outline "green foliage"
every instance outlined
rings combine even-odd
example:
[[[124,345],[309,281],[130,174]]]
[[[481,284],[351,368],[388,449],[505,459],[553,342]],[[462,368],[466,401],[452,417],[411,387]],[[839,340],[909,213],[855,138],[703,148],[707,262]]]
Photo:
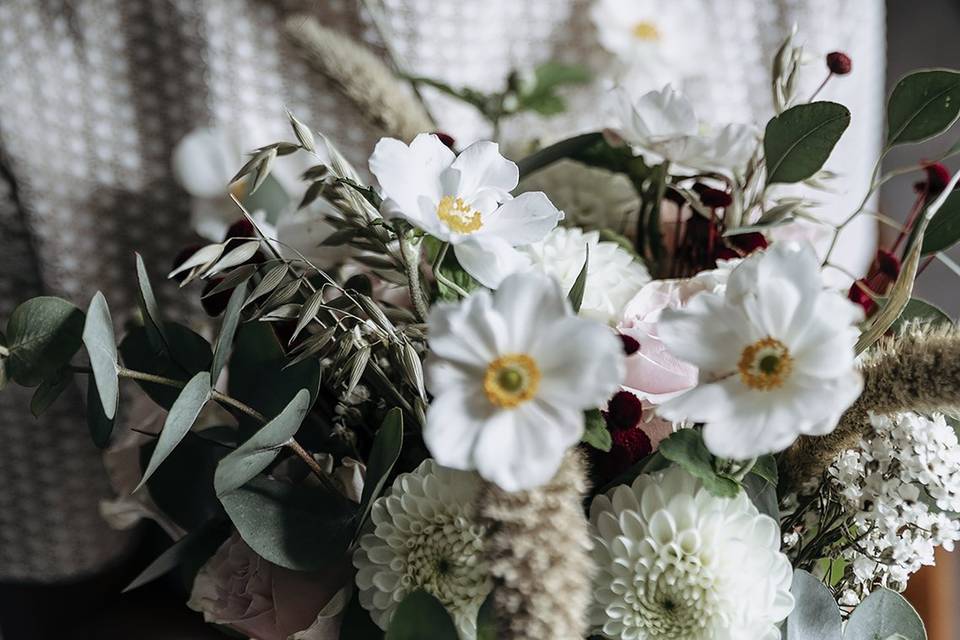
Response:
[[[368,463],[361,500],[360,515],[357,526],[358,531],[363,525],[369,515],[374,501],[382,493],[395,464],[399,457],[403,443],[403,416],[400,408],[394,408],[389,411],[375,437]]]
[[[146,327],[137,327],[128,332],[120,343],[119,350],[123,363],[130,369],[180,381],[185,383],[197,373],[209,369],[212,358],[211,345],[201,336],[184,325],[170,322],[163,323],[166,346],[155,346]],[[180,393],[178,389],[169,386],[137,380],[137,383],[153,401],[163,408],[169,410]]]
[[[928,255],[950,248],[960,240],[960,191],[953,191],[947,197],[943,204],[929,222],[922,244],[922,255]]]
[[[102,449],[109,445],[113,430],[116,416],[108,417],[101,404],[101,397],[94,380],[90,378],[87,385],[87,394],[86,413],[88,428],[94,445]]]
[[[177,567],[188,562],[201,563],[214,554],[229,534],[227,523],[224,519],[215,519],[207,522],[200,527],[189,533],[174,543],[152,562],[124,588],[123,593],[136,589],[157,579],[168,573]]]
[[[495,616],[495,610],[492,593],[486,597],[478,612],[477,625],[477,640],[497,640],[497,624]]]
[[[775,486],[778,484],[778,470],[776,458],[772,455],[765,455],[757,458],[750,472],[756,475],[763,479],[767,482]]]
[[[845,106],[830,102],[814,102],[793,107],[768,121],[764,138],[764,148],[767,171],[767,184],[799,182],[811,177],[821,169],[850,123],[850,112]]]
[[[833,595],[819,580],[809,573],[799,569],[794,571],[791,592],[795,599],[795,608],[788,618],[783,629],[783,640],[840,640],[842,631],[841,614]]]
[[[887,107],[887,147],[910,143],[920,142],[940,134],[950,128],[960,115],[960,72],[949,70],[937,69],[915,72],[908,75],[899,81],[890,96]]]
[[[917,298],[910,298],[896,322],[891,326],[891,330],[896,333],[901,332],[908,324],[915,323],[921,323],[929,325],[934,325],[953,324],[953,321],[946,312],[934,305],[924,300]]]
[[[452,618],[443,605],[433,596],[422,590],[417,590],[406,597],[395,610],[384,640],[458,640],[459,636]]]
[[[212,392],[210,373],[205,371],[196,374],[185,386],[169,411],[155,448],[148,465],[136,490],[143,486],[158,467],[169,455],[191,429],[205,404],[210,400]]]
[[[214,349],[210,372],[211,381],[215,384],[219,378],[221,372],[226,363],[233,346],[234,338],[241,319],[241,312],[246,295],[246,285],[242,284],[234,289],[231,295],[224,314],[220,331]]]
[[[529,110],[547,116],[559,114],[566,110],[566,102],[556,91],[563,86],[588,83],[591,78],[590,71],[583,67],[574,65],[567,65],[555,62],[547,62],[534,69],[532,82],[515,82],[518,104],[517,111]]]
[[[915,610],[900,594],[885,588],[878,588],[857,606],[849,618],[843,636],[843,640],[886,640],[898,633],[908,640],[926,640],[926,632],[923,622]]]
[[[51,297],[35,297],[19,305],[10,316],[6,330],[6,355],[4,359],[6,372],[9,378],[21,385],[31,387],[39,385],[45,378],[55,373],[68,363],[81,346],[84,321],[84,313],[72,304],[59,298]]]
[[[585,252],[585,257],[583,265],[576,279],[567,296],[575,313],[579,313],[585,291],[588,272],[589,260],[589,245],[586,245]]]
[[[158,307],[144,262],[141,256],[137,252],[136,257],[136,267],[138,286],[137,298],[139,307],[150,343],[154,350],[161,353],[166,351],[168,340],[165,327]]]
[[[596,409],[585,412],[585,429],[582,437],[582,441],[597,449],[608,453],[612,447],[612,438],[605,421],[600,411]]]
[[[102,293],[98,291],[92,299],[88,308],[82,339],[87,350],[93,374],[93,380],[99,393],[101,406],[105,417],[111,420],[115,417],[119,398],[118,357],[112,321],[107,303]]]
[[[697,429],[684,429],[676,432],[660,443],[658,451],[667,459],[680,466],[702,481],[704,485],[711,493],[723,497],[732,497],[738,494],[739,484],[735,481],[721,475],[715,470],[713,457],[704,445],[701,434]]]
[[[73,380],[72,376],[65,368],[44,379],[36,389],[31,399],[30,406],[31,413],[36,417],[42,415],[57,399]]]

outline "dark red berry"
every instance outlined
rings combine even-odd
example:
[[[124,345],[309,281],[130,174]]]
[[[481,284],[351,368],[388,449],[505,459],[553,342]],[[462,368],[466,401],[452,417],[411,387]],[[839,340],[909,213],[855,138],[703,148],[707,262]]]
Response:
[[[611,431],[633,428],[641,421],[643,409],[641,401],[632,393],[625,391],[620,391],[611,399],[604,414],[607,424]]]
[[[640,343],[634,338],[625,334],[619,334],[619,338],[621,339],[622,345],[625,355],[629,356],[637,352],[640,348]]]
[[[848,293],[848,299],[862,307],[867,317],[873,314],[879,306],[867,291],[867,284],[864,278],[856,281],[852,284]]]
[[[446,133],[439,131],[433,132],[439,139],[443,144],[452,150],[455,150],[455,139],[450,135]]]
[[[828,54],[826,58],[826,62],[829,70],[834,74],[839,75],[845,75],[850,73],[852,69],[852,60],[847,54],[839,51],[835,51]]]
[[[900,260],[893,254],[883,249],[878,249],[875,259],[871,268],[871,275],[875,274],[881,274],[894,281],[899,275],[900,271]]]
[[[726,260],[744,257],[752,253],[757,250],[765,249],[769,244],[766,238],[762,233],[755,232],[750,233],[736,234],[725,239],[726,244],[720,246],[715,257],[719,260]]]
[[[709,187],[705,187],[699,191],[700,201],[706,206],[712,208],[724,208],[730,206],[733,200],[731,195],[725,191]]]
[[[231,224],[226,233],[224,239],[224,241],[234,238],[243,238],[248,239],[257,237],[255,228],[251,222],[245,217],[244,217]]]
[[[937,195],[943,192],[946,188],[950,181],[951,177],[949,169],[941,163],[929,163],[924,166],[927,176],[927,183],[930,194]]]

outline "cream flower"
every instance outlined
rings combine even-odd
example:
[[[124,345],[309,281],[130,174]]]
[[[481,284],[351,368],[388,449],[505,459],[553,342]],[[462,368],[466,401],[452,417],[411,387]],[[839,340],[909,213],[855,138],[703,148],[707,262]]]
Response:
[[[651,91],[634,100],[629,92],[621,87],[613,91],[615,115],[619,125],[615,132],[639,152],[655,161],[667,160],[689,168],[708,171],[737,172],[743,169],[756,147],[758,134],[752,126],[729,124],[718,128],[698,121],[693,105],[681,94],[668,85],[659,91]]]
[[[720,498],[707,491],[699,481],[677,466],[655,475],[639,475],[631,485],[621,485],[592,501],[589,517],[594,531],[594,556],[599,570],[595,578],[595,600],[590,613],[594,632],[615,640],[660,640],[671,638],[690,640],[780,640],[778,625],[793,609],[794,601],[790,591],[793,570],[787,557],[779,551],[779,524],[759,512],[742,490],[735,498]]]
[[[624,369],[621,343],[606,326],[575,316],[557,282],[541,274],[525,273],[508,276],[494,294],[481,289],[457,304],[436,305],[428,320],[430,355],[426,363],[426,384],[433,396],[423,434],[427,446],[439,464],[465,470],[476,469],[485,478],[507,491],[530,489],[551,480],[568,449],[580,440],[584,427],[584,410],[601,406],[618,388]]]
[[[824,290],[817,257],[809,246],[776,244],[765,252],[752,254],[731,271],[724,293],[703,292],[691,299],[683,309],[663,309],[657,327],[659,336],[673,355],[699,368],[699,385],[659,406],[659,413],[668,419],[704,422],[704,443],[715,456],[743,459],[783,450],[800,435],[823,435],[833,430],[841,414],[859,396],[863,381],[855,366],[854,345],[859,334],[856,323],[862,319],[861,309],[836,291]]]
[[[372,532],[362,536],[354,557],[360,601],[380,628],[387,629],[397,607],[409,593],[421,589],[436,597],[453,616],[462,640],[471,640],[476,637],[476,620],[479,609],[491,588],[489,573],[482,560],[484,528],[476,522],[473,504],[482,484],[477,474],[443,468],[428,458],[414,472],[399,475],[389,492],[375,501],[371,512]]]
[[[500,155],[498,144],[490,142],[476,142],[457,156],[433,134],[419,134],[409,146],[393,138],[380,139],[369,162],[370,169],[379,182],[384,199],[383,212],[386,216],[400,217],[433,236],[452,245],[462,267],[481,284],[494,289],[506,275],[526,269],[530,262],[513,247],[539,241],[555,226],[562,216],[542,192],[525,193],[514,199],[509,193],[518,186],[518,165]]]
[[[616,243],[607,241],[601,242],[597,230],[584,233],[581,229],[557,227],[541,242],[524,247],[522,251],[532,259],[534,268],[557,279],[565,292],[569,293],[581,271],[589,248],[589,256],[586,286],[579,314],[612,324],[619,319],[625,306],[641,287],[651,280],[645,267]]]

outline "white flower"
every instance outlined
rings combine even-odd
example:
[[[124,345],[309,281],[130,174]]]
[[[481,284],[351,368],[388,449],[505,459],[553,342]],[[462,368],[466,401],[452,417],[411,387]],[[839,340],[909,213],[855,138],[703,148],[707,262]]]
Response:
[[[749,125],[730,124],[717,128],[698,121],[692,104],[681,94],[668,85],[661,90],[648,92],[635,101],[627,90],[621,87],[614,90],[615,110],[619,126],[615,132],[637,150],[654,161],[668,160],[683,166],[700,170],[725,172],[742,170],[757,146],[757,132]]]
[[[658,411],[667,419],[705,422],[704,441],[711,452],[720,457],[743,459],[783,450],[800,435],[823,435],[833,430],[841,414],[859,395],[863,381],[855,366],[854,345],[859,334],[855,324],[863,317],[859,308],[837,292],[824,289],[817,259],[811,247],[776,244],[765,252],[752,254],[731,271],[724,293],[704,292],[692,298],[683,309],[664,309],[658,323],[658,336],[675,356],[700,368],[698,386],[661,405]]]
[[[543,191],[557,207],[565,213],[563,224],[591,230],[611,229],[620,233],[629,233],[633,231],[633,227],[640,204],[636,190],[624,174],[586,165],[570,160],[561,160],[523,179],[519,187],[525,191]]]
[[[697,75],[701,68],[701,59],[698,54],[709,37],[703,12],[664,10],[663,4],[655,0],[597,0],[591,9],[590,13],[602,46],[628,65],[641,65],[652,70],[667,69],[670,73],[681,75]]]
[[[506,275],[529,268],[529,261],[513,247],[539,241],[554,227],[562,216],[542,192],[524,193],[514,199],[509,193],[518,185],[518,165],[501,156],[496,143],[482,141],[473,144],[457,156],[433,134],[420,134],[408,145],[396,139],[384,138],[379,141],[369,162],[370,169],[379,182],[384,199],[383,208],[384,215],[402,218],[433,236],[452,245],[457,258],[463,268],[484,286],[495,288]]]
[[[362,536],[354,557],[360,602],[380,629],[387,629],[397,607],[409,593],[421,589],[436,597],[452,615],[462,640],[471,640],[476,637],[476,618],[480,607],[491,588],[489,573],[482,560],[484,528],[475,521],[473,505],[482,482],[476,474],[444,468],[428,458],[414,472],[399,475],[389,492],[375,501],[371,512],[372,532]]]
[[[581,229],[557,227],[543,241],[528,246],[522,249],[532,260],[535,269],[557,279],[566,293],[571,290],[583,267],[589,249],[586,286],[579,314],[607,323],[617,322],[625,306],[643,285],[651,280],[645,267],[616,243],[607,241],[601,242],[597,230],[584,233]]]
[[[556,281],[541,274],[525,273],[508,276],[494,294],[480,289],[460,303],[434,306],[428,321],[430,355],[426,363],[426,383],[433,396],[423,434],[427,447],[441,465],[467,470],[477,469],[482,476],[508,491],[529,489],[551,480],[568,448],[580,441],[584,427],[584,410],[601,406],[617,389],[624,371],[622,346],[609,327],[575,316]]]
[[[780,640],[777,624],[793,610],[794,601],[790,591],[792,568],[788,558],[779,551],[780,530],[777,522],[757,510],[743,490],[734,498],[720,498],[707,491],[699,481],[677,466],[655,475],[639,475],[631,485],[622,485],[594,499],[589,512],[595,540],[594,555],[599,570],[595,578],[595,600],[590,612],[593,632],[617,640],[659,640],[670,638],[689,640]]]

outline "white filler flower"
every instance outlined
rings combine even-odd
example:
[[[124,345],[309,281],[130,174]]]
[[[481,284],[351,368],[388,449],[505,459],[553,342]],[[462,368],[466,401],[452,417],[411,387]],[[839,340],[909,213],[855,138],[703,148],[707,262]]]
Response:
[[[825,435],[834,429],[840,416],[860,394],[863,380],[856,368],[854,348],[859,332],[855,324],[862,319],[861,310],[838,292],[824,289],[818,261],[811,247],[776,243],[768,251],[747,257],[730,273],[725,292],[697,294],[683,309],[664,309],[658,325],[658,335],[675,356],[700,368],[698,386],[658,407],[662,416],[675,421],[686,420],[705,423],[704,442],[716,456],[741,459],[782,451],[800,435]]]
[[[631,485],[621,485],[593,500],[589,514],[595,538],[594,555],[599,570],[595,578],[594,603],[591,608],[591,623],[594,633],[617,640],[780,640],[777,624],[788,616],[795,604],[790,591],[792,567],[786,556],[779,551],[779,524],[759,512],[742,490],[735,498],[720,498],[708,492],[699,481],[677,466],[657,474],[638,476]]]
[[[626,305],[650,278],[646,268],[615,242],[601,241],[598,231],[584,232],[580,229],[557,227],[541,242],[526,246],[521,250],[532,258],[534,268],[556,278],[567,293],[572,289],[582,269],[589,250],[586,286],[579,313],[606,323],[613,323],[619,320]]]
[[[513,247],[539,241],[557,224],[562,215],[542,192],[523,193],[515,199],[509,194],[518,184],[519,172],[516,164],[502,156],[496,143],[483,141],[474,143],[457,156],[433,134],[419,134],[409,146],[393,138],[380,139],[369,161],[370,170],[377,178],[384,198],[383,213],[387,216],[401,217],[433,236],[452,245],[462,267],[482,285],[493,288],[508,274],[526,269],[530,262]]]
[[[686,167],[709,171],[734,172],[742,171],[757,146],[757,133],[752,126],[736,124],[714,127],[698,121],[693,105],[680,93],[668,85],[661,90],[648,92],[635,101],[627,90],[621,87],[613,90],[615,115],[619,123],[616,133],[638,151],[654,161],[668,160]]]
[[[444,468],[428,458],[413,472],[399,475],[389,492],[375,501],[371,512],[372,532],[362,536],[353,560],[357,571],[356,580],[361,604],[380,628],[386,630],[398,605],[412,592],[421,589],[436,597],[450,612],[458,628],[461,640],[471,640],[476,637],[476,620],[479,609],[491,588],[489,573],[482,561],[484,528],[475,521],[473,506],[482,482],[476,474]]]
[[[573,315],[572,309],[555,280],[539,273],[522,273],[507,277],[494,294],[480,289],[460,303],[434,306],[428,321],[430,355],[426,363],[426,383],[433,396],[423,434],[427,447],[440,465],[476,471],[508,492],[532,488],[551,480],[568,448],[580,441],[584,428],[584,410],[600,406],[617,390],[625,369],[621,343],[607,326]]]

